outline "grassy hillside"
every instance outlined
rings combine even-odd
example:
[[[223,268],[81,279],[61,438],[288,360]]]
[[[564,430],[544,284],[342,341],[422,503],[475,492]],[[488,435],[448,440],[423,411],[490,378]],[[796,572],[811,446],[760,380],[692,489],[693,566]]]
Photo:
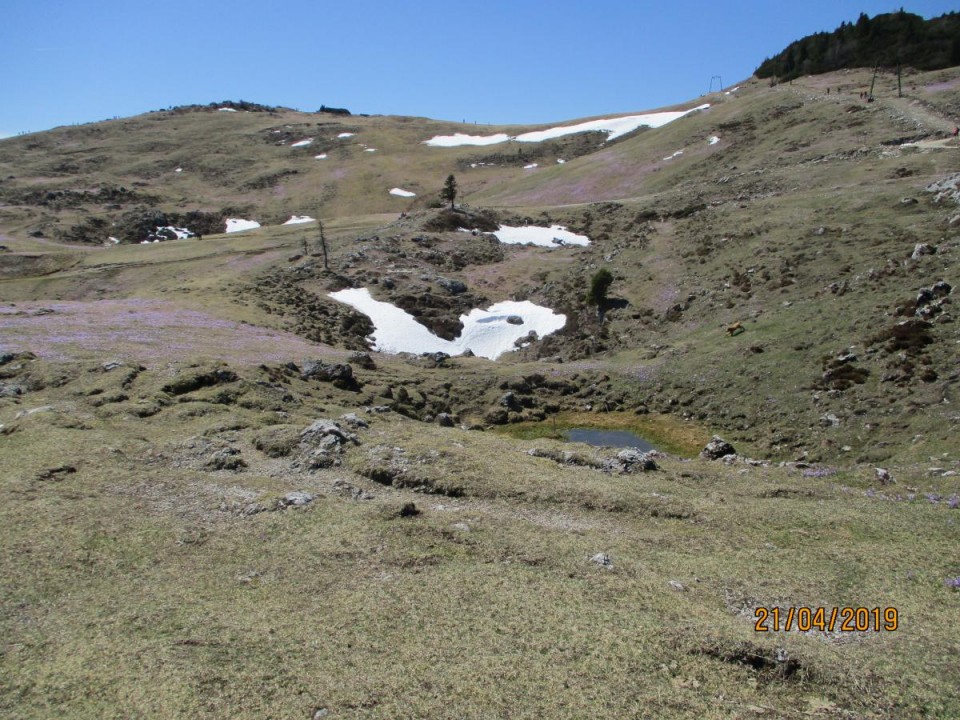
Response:
[[[803,78],[773,87],[755,79],[683,106],[710,108],[609,142],[594,133],[535,143],[433,149],[422,142],[437,134],[516,134],[533,128],[484,128],[422,119],[297,113],[168,111],[0,141],[0,676],[0,714],[12,717],[709,717],[955,717],[960,715],[955,624],[960,602],[956,299],[960,150],[951,136],[960,70],[909,74],[905,98],[896,98],[895,77],[881,77],[870,105],[858,99],[871,77],[866,70]],[[456,336],[462,313],[506,299],[529,299],[567,315],[564,330],[493,360],[368,353],[369,319],[326,295],[352,285],[407,309],[439,335]],[[260,229],[139,245],[134,234],[152,218],[184,219],[203,223],[238,217],[259,220]],[[588,247],[511,247],[469,227],[560,223],[593,239]],[[562,441],[562,430],[582,426],[633,430],[661,448],[650,468],[615,450]],[[589,280],[602,267],[614,275],[606,306],[587,305]],[[463,192],[454,213],[430,207],[451,172]],[[733,443],[738,454],[714,461],[698,454],[714,433]],[[325,269],[316,224],[281,226],[289,216],[323,217],[329,258]],[[867,608],[847,624],[829,621],[832,608]],[[782,627],[757,624],[776,607]],[[826,608],[820,621],[790,608]],[[418,193],[413,200],[388,195],[394,186]]]

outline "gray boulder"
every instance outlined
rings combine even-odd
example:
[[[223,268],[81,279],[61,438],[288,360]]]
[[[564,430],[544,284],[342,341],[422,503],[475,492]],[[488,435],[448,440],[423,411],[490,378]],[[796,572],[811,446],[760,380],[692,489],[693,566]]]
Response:
[[[724,457],[738,454],[732,445],[718,436],[714,436],[711,440],[700,453],[701,458],[712,460],[717,460]]]

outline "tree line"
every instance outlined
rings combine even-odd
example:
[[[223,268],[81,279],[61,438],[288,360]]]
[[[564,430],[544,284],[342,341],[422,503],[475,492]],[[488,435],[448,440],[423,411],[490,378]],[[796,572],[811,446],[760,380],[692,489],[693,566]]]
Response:
[[[920,70],[933,70],[960,65],[960,16],[955,11],[929,20],[902,10],[898,12],[878,15],[870,18],[862,12],[855,23],[844,23],[832,32],[822,32],[807,36],[792,43],[778,55],[764,60],[754,73],[760,78],[773,78],[783,82],[805,75],[820,74],[847,68],[904,65]]]

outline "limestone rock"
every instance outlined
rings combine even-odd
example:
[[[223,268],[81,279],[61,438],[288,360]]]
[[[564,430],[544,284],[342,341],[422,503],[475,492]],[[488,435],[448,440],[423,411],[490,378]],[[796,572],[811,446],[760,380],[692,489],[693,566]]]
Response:
[[[716,460],[729,455],[735,455],[736,451],[732,445],[716,435],[711,440],[700,453],[701,458],[712,460]]]

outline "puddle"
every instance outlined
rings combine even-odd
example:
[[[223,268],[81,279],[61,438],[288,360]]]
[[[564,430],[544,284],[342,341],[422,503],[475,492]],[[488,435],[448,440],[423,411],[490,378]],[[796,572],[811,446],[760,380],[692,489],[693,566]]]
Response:
[[[592,428],[572,428],[564,433],[566,438],[572,442],[581,442],[595,446],[603,446],[621,448],[636,448],[644,452],[656,449],[650,443],[629,431],[619,430],[608,430]]]

